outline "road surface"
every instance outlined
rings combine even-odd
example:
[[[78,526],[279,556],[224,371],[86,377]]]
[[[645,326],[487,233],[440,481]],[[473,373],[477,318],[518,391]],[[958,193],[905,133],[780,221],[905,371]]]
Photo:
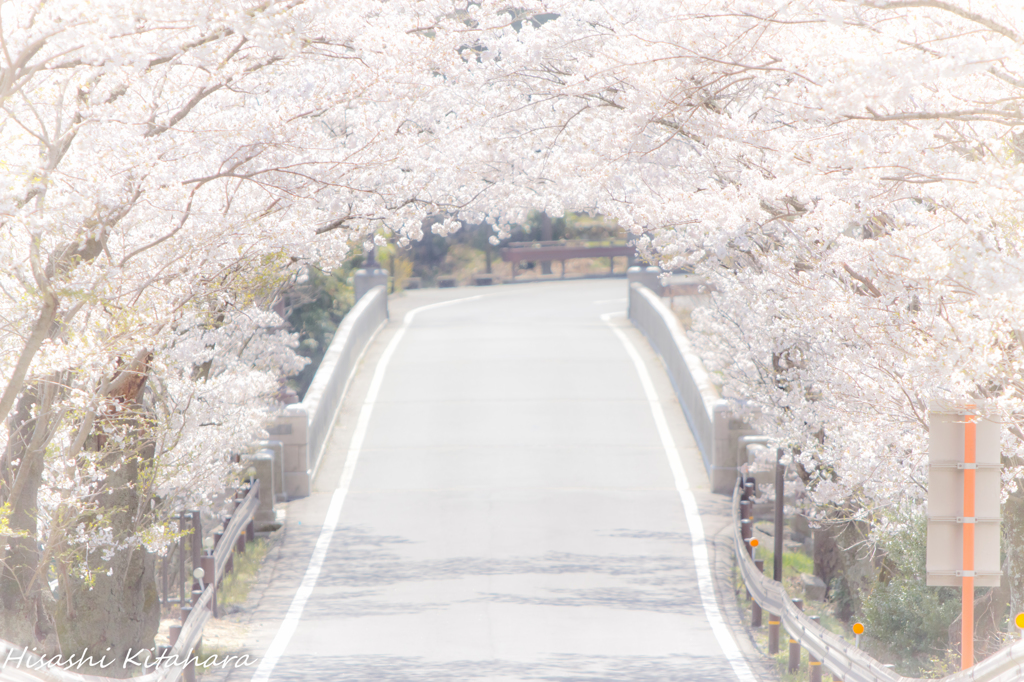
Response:
[[[737,680],[737,666],[723,655],[722,632],[713,633],[698,585],[692,540],[677,480],[628,345],[639,348],[691,489],[705,515],[704,528],[711,537],[728,524],[726,500],[709,494],[700,456],[657,359],[625,318],[626,284],[622,278],[414,292],[391,301],[391,324],[376,338],[352,383],[310,498],[289,503],[286,539],[272,561],[270,583],[257,597],[250,641],[253,654],[271,657],[253,678],[255,667],[232,674],[229,679],[423,681],[620,680],[624,682]],[[325,543],[320,568],[312,575],[308,564],[318,537]],[[348,461],[349,472],[338,517],[338,487]],[[725,564],[712,538],[711,571]],[[306,599],[299,605],[294,596],[304,578]],[[322,528],[336,514],[337,528]],[[406,325],[404,313],[418,308]]]

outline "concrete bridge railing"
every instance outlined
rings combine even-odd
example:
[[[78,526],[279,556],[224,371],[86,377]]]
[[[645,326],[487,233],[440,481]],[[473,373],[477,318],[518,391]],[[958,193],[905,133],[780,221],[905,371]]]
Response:
[[[386,286],[375,286],[363,295],[343,319],[302,401],[286,407],[283,412],[268,428],[269,436],[283,445],[283,492],[290,499],[309,495],[313,478],[321,459],[349,381],[358,362],[369,343],[388,319]]]
[[[676,315],[645,282],[649,279],[649,273],[640,268],[630,274],[628,314],[634,325],[643,332],[662,359],[701,453],[710,480],[712,492],[730,495],[739,473],[740,437],[754,433],[746,424],[732,416],[732,404],[722,399],[698,355],[694,352]]]

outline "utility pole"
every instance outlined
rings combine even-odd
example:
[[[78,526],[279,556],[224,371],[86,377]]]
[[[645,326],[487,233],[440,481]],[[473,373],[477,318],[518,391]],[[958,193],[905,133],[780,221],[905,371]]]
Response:
[[[775,472],[775,498],[774,521],[774,542],[773,577],[775,581],[781,582],[783,567],[783,532],[784,516],[783,512],[784,498],[784,486],[785,470],[782,464],[783,450],[780,446],[777,450],[777,458]]]

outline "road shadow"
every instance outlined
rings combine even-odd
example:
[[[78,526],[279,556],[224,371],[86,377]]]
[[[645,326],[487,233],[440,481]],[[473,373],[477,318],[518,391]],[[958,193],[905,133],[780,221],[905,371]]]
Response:
[[[555,654],[535,663],[492,659],[486,660],[435,661],[418,657],[380,656],[288,657],[282,658],[273,675],[275,682],[295,682],[311,680],[395,682],[466,682],[485,679],[492,682],[535,681],[587,682],[709,682],[732,678],[731,668],[721,657],[673,655],[660,657],[638,656],[592,656]]]

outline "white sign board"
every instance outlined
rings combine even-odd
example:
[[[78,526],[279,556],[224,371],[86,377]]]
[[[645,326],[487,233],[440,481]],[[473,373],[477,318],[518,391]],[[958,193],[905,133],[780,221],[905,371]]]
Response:
[[[962,583],[963,555],[965,433],[968,411],[945,405],[933,405],[929,413],[929,463],[927,557],[926,561],[927,585],[959,587]],[[991,421],[975,419],[975,527],[974,554],[975,586],[998,586],[1000,582],[1000,466],[1000,425]]]

